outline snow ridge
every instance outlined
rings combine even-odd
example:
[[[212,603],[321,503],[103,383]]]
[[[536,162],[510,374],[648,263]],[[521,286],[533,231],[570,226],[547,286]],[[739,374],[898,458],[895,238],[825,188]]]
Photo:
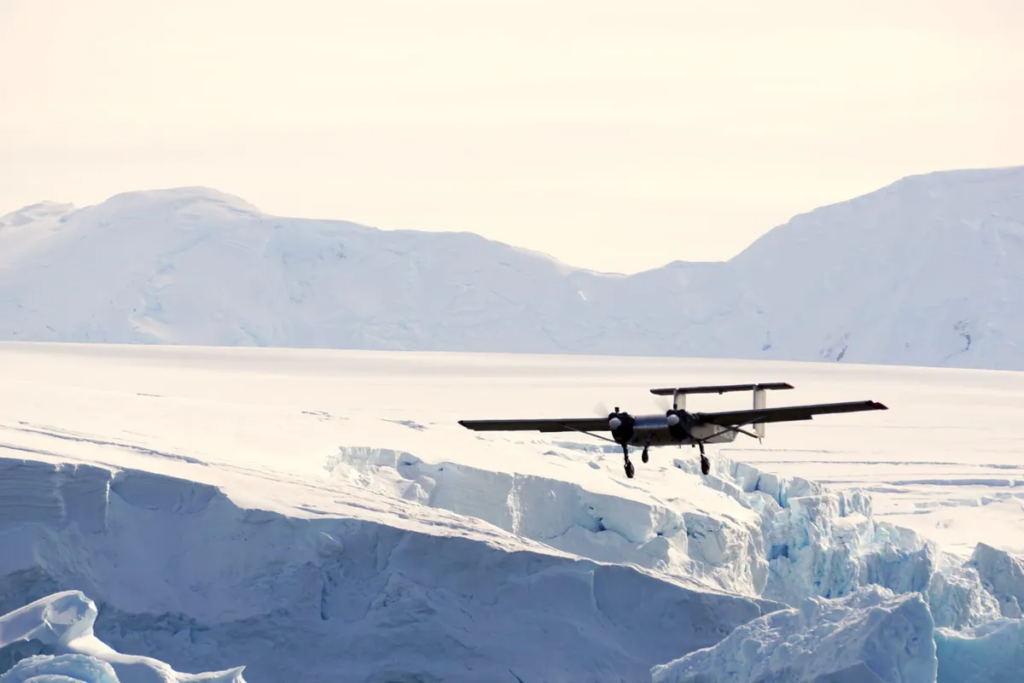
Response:
[[[46,201],[27,206],[15,212],[0,216],[0,229],[22,227],[38,221],[44,221],[55,218],[59,219],[73,212],[76,208],[71,204],[65,204],[49,201]]]
[[[207,345],[557,353],[799,360],[1022,370],[1024,361],[1015,342],[1024,332],[1024,169],[1018,168],[944,172],[906,178],[875,192],[800,215],[767,233],[730,261],[721,263],[676,263],[628,277],[569,267],[545,256],[464,233],[387,232],[346,222],[291,219],[267,215],[239,198],[201,187],[125,193],[83,210],[51,205],[29,207],[0,221],[0,339]]]

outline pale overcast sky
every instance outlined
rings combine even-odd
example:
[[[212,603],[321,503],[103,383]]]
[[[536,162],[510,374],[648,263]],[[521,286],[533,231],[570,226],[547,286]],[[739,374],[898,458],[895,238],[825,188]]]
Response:
[[[953,168],[1024,165],[1024,2],[1016,0],[388,0],[0,0],[0,214],[45,199],[89,205],[122,191],[204,184],[242,197],[273,214],[353,220],[388,229],[463,230],[552,254],[569,264],[631,273],[675,260],[724,260],[791,215],[876,189],[904,175]]]

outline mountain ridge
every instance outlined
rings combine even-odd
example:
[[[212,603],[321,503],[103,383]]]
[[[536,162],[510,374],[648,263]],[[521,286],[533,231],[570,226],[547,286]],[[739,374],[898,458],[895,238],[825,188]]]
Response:
[[[463,230],[435,230],[391,229],[334,218],[306,218],[288,217],[265,213],[253,204],[238,195],[207,186],[193,185],[123,191],[112,195],[102,202],[81,207],[69,203],[45,199],[0,215],[0,228],[4,227],[4,220],[27,211],[40,208],[59,210],[65,215],[139,197],[194,199],[204,198],[213,201],[247,207],[255,213],[269,217],[321,223],[342,223],[384,232],[399,233],[473,235],[485,240],[554,260],[572,269],[608,275],[630,276],[680,265],[728,263],[753,247],[770,234],[794,221],[836,207],[870,199],[912,184],[937,178],[970,181],[986,180],[996,176],[1008,176],[1024,185],[1024,165],[983,168],[970,168],[929,171],[903,176],[876,189],[846,200],[832,202],[793,215],[788,222],[770,228],[729,259],[700,261],[670,260],[663,265],[632,273],[604,271],[571,264],[545,252],[527,247],[485,237],[476,232]]]
[[[387,230],[346,221],[270,216],[240,197],[209,188],[193,187],[123,192],[98,205],[76,209],[49,201],[0,217],[0,339],[342,348],[758,358],[1023,370],[1024,352],[1015,341],[1024,335],[1024,242],[1024,167],[935,172],[906,177],[870,193],[800,214],[763,235],[728,261],[671,261],[664,266],[632,274],[606,273],[573,266],[549,255],[464,232]]]

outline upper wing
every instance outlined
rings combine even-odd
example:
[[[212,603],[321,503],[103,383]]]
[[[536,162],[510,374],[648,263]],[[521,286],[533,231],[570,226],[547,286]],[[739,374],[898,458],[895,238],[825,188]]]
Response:
[[[585,432],[610,431],[607,418],[568,418],[566,419],[515,419],[493,420],[460,420],[459,424],[469,429],[477,431],[529,431],[552,432],[579,431]]]
[[[865,411],[872,410],[887,410],[886,405],[873,401],[856,401],[850,402],[816,404],[707,413],[695,413],[695,417],[704,422],[721,426],[733,426],[772,422],[811,420],[814,415]]]
[[[749,391],[758,389],[769,390],[778,390],[793,389],[794,387],[788,383],[782,382],[772,382],[771,383],[749,384],[720,385],[654,388],[649,390],[653,395],[672,396],[677,393],[682,394],[724,393],[728,392]]]

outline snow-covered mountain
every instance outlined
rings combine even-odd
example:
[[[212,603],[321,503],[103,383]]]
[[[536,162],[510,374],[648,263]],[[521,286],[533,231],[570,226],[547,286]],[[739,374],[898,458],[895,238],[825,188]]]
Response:
[[[776,358],[813,360],[823,358],[853,362],[1008,369],[1024,368],[1024,167],[1005,169],[946,172],[906,178],[874,193],[798,216],[765,235],[728,263],[749,295],[762,303]]]
[[[380,230],[347,222],[283,218],[266,215],[241,199],[203,188],[126,193],[84,210],[56,203],[36,204],[0,218],[0,339],[25,340],[425,350],[533,352],[748,358],[1024,369],[1024,207],[1024,168],[943,172],[906,178],[876,192],[804,214],[769,232],[727,263],[678,263],[630,276],[599,273],[571,267],[542,254],[490,241],[474,234]],[[626,231],[616,235],[581,234],[581,239],[619,239],[623,249],[636,248]]]

